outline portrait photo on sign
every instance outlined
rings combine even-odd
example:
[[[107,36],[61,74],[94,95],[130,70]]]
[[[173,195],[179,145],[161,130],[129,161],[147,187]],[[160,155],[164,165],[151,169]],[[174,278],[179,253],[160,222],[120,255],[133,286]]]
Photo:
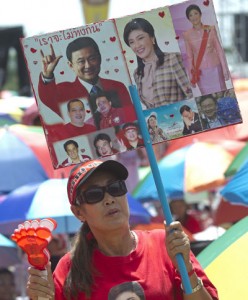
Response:
[[[168,7],[164,7],[121,18],[115,20],[117,28],[133,83],[137,85],[138,94],[144,110],[146,109],[153,108],[191,98],[193,97],[186,71],[182,63],[182,59],[176,36]]]
[[[193,0],[170,6],[170,11],[176,34],[186,70],[190,80],[194,96],[199,96],[226,90],[233,87],[229,70],[221,40],[217,20],[212,1],[205,2],[200,0]]]

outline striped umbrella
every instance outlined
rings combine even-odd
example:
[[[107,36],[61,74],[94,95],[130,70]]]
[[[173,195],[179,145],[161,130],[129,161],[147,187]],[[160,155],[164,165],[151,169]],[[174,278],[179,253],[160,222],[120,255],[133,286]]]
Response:
[[[219,296],[219,299],[227,300],[240,299],[248,299],[247,279],[248,261],[248,216],[234,225],[220,237],[204,249],[197,257],[204,270],[213,283],[217,288]]]

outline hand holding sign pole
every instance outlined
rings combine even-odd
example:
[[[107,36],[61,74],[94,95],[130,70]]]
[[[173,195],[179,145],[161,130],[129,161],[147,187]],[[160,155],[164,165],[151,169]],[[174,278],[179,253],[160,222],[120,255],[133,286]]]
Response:
[[[26,221],[23,223],[18,225],[18,228],[14,230],[14,232],[11,237],[13,241],[15,241],[20,248],[26,253],[28,258],[28,262],[34,267],[40,270],[44,270],[44,279],[47,276],[45,267],[49,261],[50,257],[49,251],[46,248],[52,236],[52,232],[57,226],[56,221],[50,218],[46,218],[48,219]],[[45,300],[49,298],[39,297],[38,300]]]
[[[146,124],[141,105],[136,86],[132,85],[129,88],[133,102],[137,115],[141,131],[146,149],[151,168],[156,186],[163,210],[164,215],[167,223],[170,224],[173,220],[172,216],[167,199],[166,198],[165,192],[161,178],[156,159],[153,151],[151,139],[147,129]],[[182,255],[178,253],[177,257],[177,261],[182,279],[182,281],[186,294],[191,294],[192,290],[187,271]]]

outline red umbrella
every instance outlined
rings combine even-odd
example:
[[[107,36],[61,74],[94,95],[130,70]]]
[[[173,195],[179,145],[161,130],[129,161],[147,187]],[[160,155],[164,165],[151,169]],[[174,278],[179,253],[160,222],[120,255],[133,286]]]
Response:
[[[248,216],[248,207],[247,207],[243,205],[233,204],[228,201],[226,201],[223,199],[221,199],[220,203],[214,211],[213,214],[213,221],[216,226],[226,223],[234,223],[242,219],[247,216]]]

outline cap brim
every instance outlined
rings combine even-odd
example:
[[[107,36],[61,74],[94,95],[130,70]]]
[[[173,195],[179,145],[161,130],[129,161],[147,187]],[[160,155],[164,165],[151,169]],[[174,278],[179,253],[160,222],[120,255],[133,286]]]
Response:
[[[79,183],[77,187],[77,188],[81,186],[97,171],[108,171],[115,175],[117,179],[124,180],[126,180],[128,176],[128,171],[125,166],[118,162],[113,160],[106,160],[96,167],[91,169],[82,179]]]

